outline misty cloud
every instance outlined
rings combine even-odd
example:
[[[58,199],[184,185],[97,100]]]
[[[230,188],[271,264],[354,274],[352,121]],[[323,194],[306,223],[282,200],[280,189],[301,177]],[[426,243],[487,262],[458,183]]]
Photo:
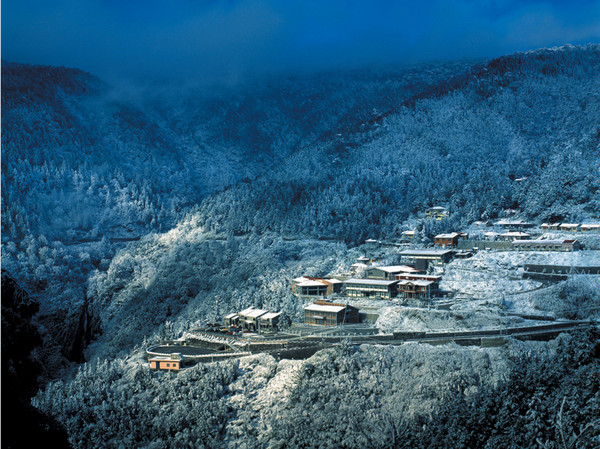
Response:
[[[438,0],[416,5],[405,5],[383,0],[319,2],[315,0],[282,2],[274,0],[240,0],[197,2],[189,1],[165,2],[157,0],[122,2],[114,0],[62,0],[51,2],[38,2],[31,0],[8,0],[3,3],[2,30],[2,57],[9,61],[78,67],[103,76],[115,75],[196,77],[239,76],[249,72],[328,69],[451,58],[488,57],[540,47],[600,41],[600,1],[581,0],[567,3],[558,1],[470,0]]]

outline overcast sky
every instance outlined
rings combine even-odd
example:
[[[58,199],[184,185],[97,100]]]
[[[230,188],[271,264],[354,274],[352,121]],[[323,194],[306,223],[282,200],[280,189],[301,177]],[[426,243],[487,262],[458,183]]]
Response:
[[[566,44],[600,43],[600,0],[539,1],[535,0],[440,0],[426,1],[341,0],[75,0],[3,0],[2,5],[2,59],[7,61],[77,67],[101,76],[161,76],[194,77],[232,75],[263,71],[335,69],[380,64],[412,63],[432,60],[497,56],[514,52]]]

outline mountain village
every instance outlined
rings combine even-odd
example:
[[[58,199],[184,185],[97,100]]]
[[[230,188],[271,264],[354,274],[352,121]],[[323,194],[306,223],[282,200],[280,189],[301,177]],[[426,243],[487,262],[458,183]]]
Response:
[[[303,322],[292,322],[283,312],[251,307],[225,315],[222,323],[209,323],[177,340],[147,348],[148,359],[151,369],[177,371],[201,362],[209,362],[263,352],[273,353],[279,358],[305,358],[323,348],[347,338],[361,342],[397,344],[414,339],[434,344],[453,342],[461,344],[492,345],[502,344],[508,336],[526,339],[548,339],[560,332],[591,325],[589,321],[558,321],[552,316],[520,316],[528,321],[513,329],[467,330],[463,332],[402,332],[402,328],[388,335],[382,334],[375,326],[383,307],[413,307],[429,310],[450,310],[456,300],[456,292],[441,285],[447,265],[454,261],[472,258],[478,252],[510,252],[571,253],[586,250],[586,245],[580,240],[600,238],[600,223],[544,223],[539,225],[521,220],[504,220],[494,222],[477,220],[468,230],[435,235],[432,246],[422,247],[414,243],[416,231],[403,231],[397,242],[368,239],[361,247],[364,252],[345,272],[319,277],[302,275],[290,280],[290,291],[303,304]],[[525,263],[519,266],[522,279],[530,279],[546,285],[562,281],[573,275],[600,276],[599,252],[595,243],[588,264]],[[425,210],[424,220],[443,221],[448,215],[446,209],[438,206]],[[396,255],[397,265],[382,265],[380,260],[391,253]]]

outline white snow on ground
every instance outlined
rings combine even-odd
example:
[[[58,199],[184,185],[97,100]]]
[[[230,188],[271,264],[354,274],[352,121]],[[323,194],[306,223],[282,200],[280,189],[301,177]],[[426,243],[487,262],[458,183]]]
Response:
[[[259,354],[240,359],[239,371],[240,371],[238,379],[229,385],[231,393],[229,397],[230,408],[239,410],[237,419],[229,421],[227,428],[228,437],[244,439],[247,435],[241,430],[247,422],[256,421],[259,426],[263,426],[270,421],[262,418],[267,413],[274,407],[281,407],[291,394],[296,383],[304,361],[283,359],[277,363],[272,356],[265,354]],[[259,433],[271,429],[256,429]]]
[[[517,326],[523,323],[523,318],[502,316],[492,310],[476,310],[475,306],[468,310],[433,310],[405,307],[393,307],[383,311],[375,325],[384,333],[390,333],[396,331],[432,331],[439,332],[461,330],[492,329],[504,327]]]
[[[544,283],[534,280],[522,279],[523,263],[582,266],[600,266],[600,251],[579,251],[570,253],[550,252],[479,251],[473,258],[453,261],[437,273],[443,276],[440,286],[444,290],[454,292],[450,301],[450,310],[437,310],[424,308],[392,306],[390,302],[383,303],[376,326],[384,333],[401,330],[414,331],[434,331],[496,328],[519,325],[523,319],[506,314],[540,315],[557,318],[572,318],[600,316],[600,310],[588,310],[594,303],[600,283],[598,276],[575,276],[568,281],[556,283]]]

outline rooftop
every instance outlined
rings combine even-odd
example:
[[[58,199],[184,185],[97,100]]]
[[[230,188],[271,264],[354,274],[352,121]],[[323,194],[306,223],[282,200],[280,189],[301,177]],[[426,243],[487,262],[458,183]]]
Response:
[[[422,271],[413,267],[405,265],[401,265],[397,266],[387,266],[371,267],[374,269],[378,269],[385,272],[389,273],[404,272],[409,272]]]
[[[303,277],[294,278],[292,281],[295,283],[300,283],[309,280],[307,277],[301,276]]]
[[[268,312],[266,311],[268,310],[257,309],[253,309],[255,308],[251,307],[239,312],[238,316],[256,318],[261,316]]]
[[[428,280],[435,280],[440,281],[443,277],[438,275],[433,275],[413,274],[407,274],[403,275],[397,275],[401,278],[399,279],[404,279],[401,277],[405,276],[409,276],[412,278]]]
[[[568,239],[570,240],[558,240],[554,239],[556,240],[516,240],[512,243],[517,244],[541,244],[539,245],[550,244],[556,245],[559,244],[566,244],[573,243],[577,240]]]
[[[307,280],[298,284],[299,287],[326,287],[326,286],[325,282],[318,281],[314,280]]]
[[[411,285],[426,286],[424,287],[434,284],[434,282],[433,281],[421,280],[404,280],[399,282],[399,285]]]
[[[442,256],[453,252],[452,250],[432,249],[424,249],[420,250],[405,250],[400,252],[400,255],[413,256],[417,256],[421,255],[428,256]]]
[[[346,308],[345,306],[325,305],[314,304],[310,304],[310,305],[304,307],[305,310],[320,312],[332,312],[336,313],[341,311],[345,309]]]
[[[368,279],[359,279],[353,278],[345,281],[343,282],[346,284],[353,284],[370,285],[374,285],[387,286],[392,285],[398,282],[397,280],[390,280]]]
[[[260,309],[256,309],[251,312],[245,315],[247,317],[257,318],[262,316],[267,313],[268,313],[268,311]]]

